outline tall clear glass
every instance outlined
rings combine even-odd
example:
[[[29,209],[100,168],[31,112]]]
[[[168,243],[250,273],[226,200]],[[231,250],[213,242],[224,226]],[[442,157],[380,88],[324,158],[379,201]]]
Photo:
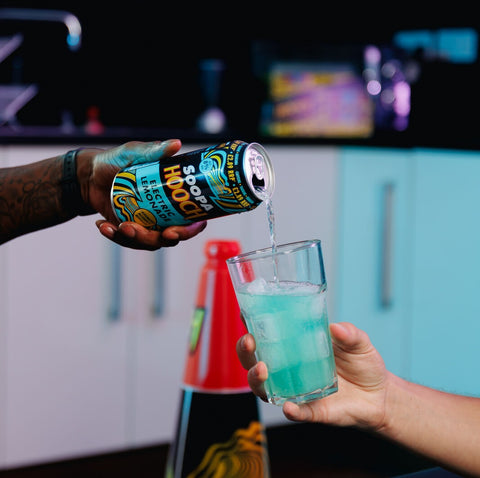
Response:
[[[268,378],[265,384],[268,402],[280,406],[286,401],[304,403],[330,395],[339,389],[328,323],[326,303],[327,286],[320,240],[308,240],[240,254],[226,260],[239,305],[249,331],[255,338],[257,359],[265,362],[268,369]]]

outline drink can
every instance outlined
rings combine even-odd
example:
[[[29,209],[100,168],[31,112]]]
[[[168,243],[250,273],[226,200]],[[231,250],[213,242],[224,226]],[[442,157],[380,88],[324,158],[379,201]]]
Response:
[[[132,166],[124,169],[115,176],[111,192],[111,199],[113,210],[120,222],[133,221],[153,230],[159,230],[172,225],[185,225],[200,221],[251,210],[255,208],[264,200],[272,196],[275,182],[272,164],[264,148],[259,144],[233,140],[214,146],[161,159],[160,161]]]

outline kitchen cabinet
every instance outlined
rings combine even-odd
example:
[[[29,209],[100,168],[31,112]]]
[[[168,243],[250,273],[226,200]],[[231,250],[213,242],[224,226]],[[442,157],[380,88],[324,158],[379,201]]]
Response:
[[[346,148],[341,148],[339,168],[338,205],[338,262],[336,296],[337,309],[336,320],[351,322],[367,332],[372,342],[382,355],[388,368],[396,373],[406,377],[409,365],[409,339],[411,315],[410,305],[411,285],[410,280],[412,217],[413,158],[410,151],[378,148]]]
[[[4,429],[6,422],[7,411],[6,408],[6,397],[7,351],[6,319],[5,302],[5,295],[4,288],[7,279],[6,268],[6,250],[0,246],[0,430]],[[6,435],[0,431],[0,469],[5,463]],[[0,148],[0,164],[6,164],[5,152],[4,148]]]
[[[0,249],[2,255],[1,310],[2,369],[1,382],[3,419],[0,434],[3,446],[0,451],[4,463],[9,466],[52,459],[77,453],[88,453],[101,449],[121,446],[125,425],[126,390],[127,324],[110,320],[107,314],[107,296],[105,292],[110,267],[108,263],[110,246],[95,232],[94,216],[77,219],[69,223],[27,235],[4,244]],[[11,166],[56,155],[58,148],[40,147],[4,148],[3,163]]]
[[[253,211],[210,221],[206,230],[195,239],[156,252],[129,250],[110,243],[97,232],[95,225],[96,216],[79,217],[67,223],[21,237],[0,246],[0,467],[7,468],[172,441],[174,436],[191,318],[194,309],[200,270],[204,263],[204,245],[209,238],[238,239],[244,251],[270,245],[266,211],[262,204]],[[276,170],[277,183],[274,203],[278,240],[284,242],[318,236],[324,241],[327,271],[333,277],[334,238],[335,150],[274,146],[269,151]],[[0,150],[2,165],[17,165],[61,154],[71,146],[2,146]],[[279,408],[262,404],[262,413],[267,424],[286,422]],[[194,144],[184,150],[197,148]]]
[[[174,438],[190,326],[207,239],[239,239],[244,251],[271,246],[265,206],[261,205],[251,212],[212,220],[197,238],[154,252],[129,250],[110,243],[95,230],[95,216],[80,217],[67,223],[15,239],[0,247],[0,467],[4,468],[168,442]],[[382,148],[266,145],[275,169],[276,186],[273,198],[277,243],[285,243],[310,238],[321,238],[328,284],[328,306],[331,321],[350,321],[366,331],[392,371],[408,379],[450,391],[480,395],[475,369],[480,357],[478,345],[480,306],[476,298],[479,281],[475,274],[480,268],[480,227],[475,219],[480,197],[480,152]],[[2,166],[34,161],[68,151],[69,146],[2,146],[0,152]],[[261,413],[267,426],[287,423],[280,408],[261,403]],[[184,150],[196,149],[199,145],[187,145]]]
[[[478,346],[480,305],[476,295],[480,284],[476,272],[480,267],[480,225],[475,219],[480,197],[480,153],[471,151],[452,151],[416,149],[396,150],[385,148],[341,148],[339,168],[338,207],[338,250],[336,296],[336,320],[352,322],[367,332],[391,371],[412,381],[451,392],[480,396],[480,383],[476,378],[480,354]]]
[[[412,320],[410,324],[411,332],[411,378],[420,383],[452,392],[480,396],[480,381],[478,377],[478,365],[480,361],[480,303],[478,299],[480,260],[480,223],[478,219],[478,210],[480,203],[480,153],[471,151],[416,150],[415,155],[415,185],[414,189],[415,211],[413,228],[415,232],[412,263]]]

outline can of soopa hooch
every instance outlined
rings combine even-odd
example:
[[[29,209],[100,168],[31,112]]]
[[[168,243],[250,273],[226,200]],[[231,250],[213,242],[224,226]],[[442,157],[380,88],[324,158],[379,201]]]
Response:
[[[275,180],[272,164],[264,148],[258,144],[234,140],[217,145],[161,159],[160,161],[132,166],[122,170],[115,176],[111,192],[112,207],[119,221],[134,221],[150,229],[157,230],[174,225],[185,225],[204,220],[252,210],[273,194]]]

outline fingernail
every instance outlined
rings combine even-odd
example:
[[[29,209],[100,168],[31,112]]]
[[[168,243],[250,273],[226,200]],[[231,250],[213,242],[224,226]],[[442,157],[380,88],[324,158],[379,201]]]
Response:
[[[158,142],[154,143],[155,145],[155,149],[157,153],[162,153],[170,147],[179,142],[181,140],[175,139],[168,139],[170,140],[165,140],[159,143]]]
[[[180,235],[177,231],[173,230],[174,231],[170,231],[168,236],[168,240],[173,240],[171,241],[179,240],[180,236]]]
[[[128,224],[123,223],[121,224],[120,224],[118,229],[126,236],[132,238],[134,238],[136,234],[136,232],[134,228]]]
[[[115,229],[112,227],[108,225],[105,225],[102,229],[104,233],[105,233],[110,236],[113,236],[115,233]]]
[[[256,378],[259,378],[260,377],[260,373],[258,369],[258,364],[256,364],[253,368],[252,370],[253,374]]]
[[[115,229],[109,224],[108,224],[101,220],[97,221],[96,220],[96,225],[100,232],[104,235],[111,237],[115,234]]]
[[[245,336],[243,336],[240,341],[240,348],[245,351],[247,350],[246,341],[246,340]]]

